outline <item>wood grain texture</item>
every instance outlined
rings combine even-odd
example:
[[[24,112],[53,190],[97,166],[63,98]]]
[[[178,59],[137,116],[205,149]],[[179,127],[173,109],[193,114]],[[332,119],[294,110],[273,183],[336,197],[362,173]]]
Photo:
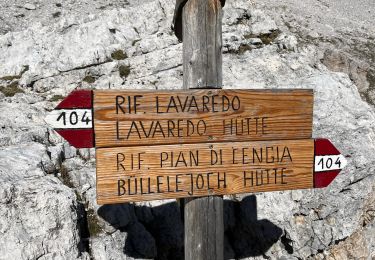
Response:
[[[182,14],[183,8],[186,3],[189,0],[176,0],[175,9],[174,8],[173,26],[172,30],[173,29],[177,38],[181,41],[183,41],[182,28]],[[225,0],[220,0],[222,6],[223,8],[225,4]]]
[[[189,0],[185,5],[182,11],[182,33],[184,42],[183,47],[183,89],[202,88],[221,88],[222,86],[222,21],[222,12],[219,0]],[[224,234],[223,211],[223,198],[218,196],[210,196],[201,198],[187,200],[183,200],[184,207],[185,229],[185,260],[224,260]],[[207,135],[210,139],[214,139],[214,135]]]
[[[211,196],[207,197],[196,198],[193,200],[185,200],[185,248],[187,243],[191,250],[185,250],[185,259],[197,259],[201,260],[210,259],[215,260],[224,258],[224,230],[223,207],[223,199],[218,196]]]
[[[189,0],[185,5],[183,9],[182,18],[183,23],[182,28],[184,42],[183,45],[183,58],[184,88],[200,88],[204,87],[211,88],[220,88],[222,85],[222,27],[221,23],[222,17],[222,9],[220,1],[216,0]]]
[[[284,139],[298,139],[311,138],[312,132],[313,106],[313,90],[210,90],[154,91],[94,91],[94,124],[96,147],[108,147],[142,145],[215,142],[229,141],[273,140]],[[115,105],[117,96],[117,104],[121,104],[121,108]]]
[[[245,193],[313,188],[314,142],[311,138],[303,140],[265,141],[248,142],[170,145],[131,147],[101,148],[96,150],[97,168],[97,200],[99,204],[118,203],[162,199]]]

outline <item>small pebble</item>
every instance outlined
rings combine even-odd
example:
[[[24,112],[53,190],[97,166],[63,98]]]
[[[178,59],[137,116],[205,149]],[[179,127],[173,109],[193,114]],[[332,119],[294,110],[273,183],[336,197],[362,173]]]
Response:
[[[261,39],[259,38],[250,38],[249,41],[250,44],[255,45],[262,45],[263,43]]]
[[[35,10],[36,8],[36,6],[30,3],[26,3],[24,6],[25,9],[30,10]]]

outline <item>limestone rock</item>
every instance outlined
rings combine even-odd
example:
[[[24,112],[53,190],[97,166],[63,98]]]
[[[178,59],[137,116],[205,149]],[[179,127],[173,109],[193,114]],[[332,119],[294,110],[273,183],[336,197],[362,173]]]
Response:
[[[1,252],[0,259],[67,259],[86,259],[80,244],[80,235],[77,226],[76,198],[74,192],[63,184],[56,178],[52,176],[45,176],[40,166],[41,160],[46,154],[46,149],[40,144],[31,143],[22,145],[10,146],[0,149],[0,244]]]
[[[369,257],[369,252],[367,246],[367,242],[363,234],[357,232],[353,234],[349,238],[342,242],[341,242],[330,251],[330,255],[326,258],[329,259],[365,259]]]

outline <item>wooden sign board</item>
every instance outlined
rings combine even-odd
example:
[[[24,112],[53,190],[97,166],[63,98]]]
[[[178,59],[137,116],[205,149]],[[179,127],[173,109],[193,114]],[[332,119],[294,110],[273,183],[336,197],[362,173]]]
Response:
[[[259,192],[326,187],[346,164],[346,160],[328,140],[322,139],[305,139],[303,140],[260,141],[248,142],[232,142],[197,144],[102,148],[96,150],[97,170],[97,204],[105,204],[174,198]],[[314,164],[316,157],[318,161]]]
[[[200,143],[210,142],[291,139],[311,138],[313,113],[313,90],[288,90],[284,91],[266,90],[201,90],[179,91],[149,91],[145,92],[135,91],[101,91],[95,90],[93,103],[94,109],[94,121],[95,143],[96,147],[106,147],[159,144]]]
[[[312,132],[313,108],[313,90],[196,90],[162,91],[143,91],[79,90],[73,92],[66,98],[47,116],[46,120],[54,129],[74,146],[78,148],[101,147],[111,147],[159,144],[205,143],[211,142],[268,140],[295,139],[311,138]]]

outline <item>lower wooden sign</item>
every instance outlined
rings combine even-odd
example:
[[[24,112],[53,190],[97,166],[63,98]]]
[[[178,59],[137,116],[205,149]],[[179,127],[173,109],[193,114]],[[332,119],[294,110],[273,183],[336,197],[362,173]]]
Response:
[[[148,146],[105,148],[96,149],[97,169],[97,204],[107,204],[162,199],[212,195],[218,195],[285,190],[302,189],[327,186],[334,179],[345,164],[345,159],[327,139],[305,139],[297,140],[238,142]],[[315,158],[319,158],[319,162],[314,162]],[[318,169],[316,174],[314,169]]]

